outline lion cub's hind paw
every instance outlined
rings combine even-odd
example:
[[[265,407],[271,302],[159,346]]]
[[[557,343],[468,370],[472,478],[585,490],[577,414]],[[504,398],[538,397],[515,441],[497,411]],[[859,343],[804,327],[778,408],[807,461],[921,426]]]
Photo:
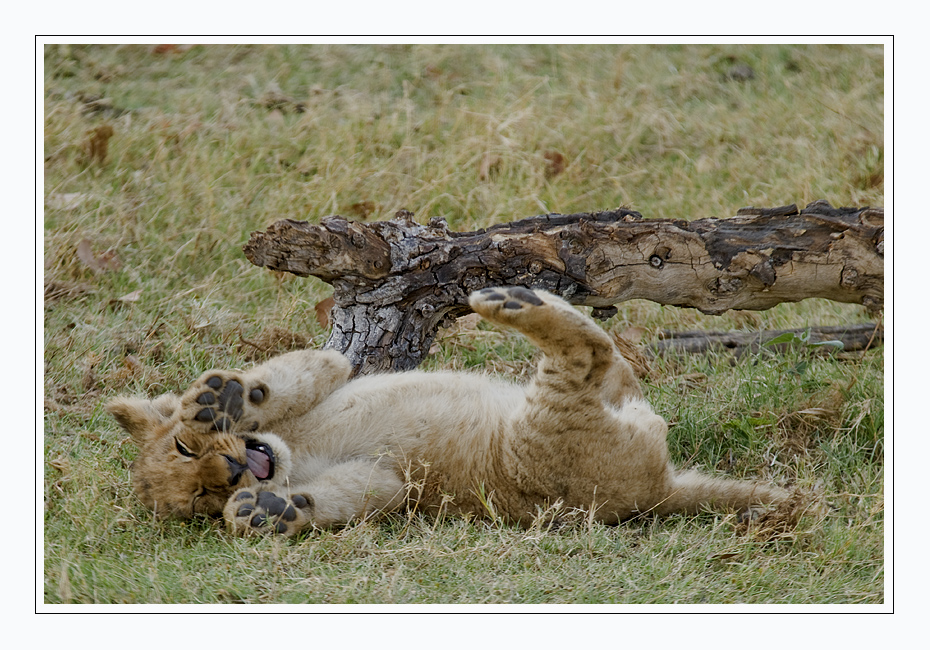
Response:
[[[239,376],[223,371],[212,371],[205,374],[191,386],[182,399],[185,415],[192,425],[212,431],[231,431],[237,428],[252,431],[256,430],[261,422],[256,418],[253,407],[263,403],[268,398],[268,388],[263,385],[247,387]]]
[[[473,293],[469,296],[469,304],[474,311],[490,321],[514,328],[524,333],[548,339],[558,332],[567,328],[572,329],[585,320],[576,310],[563,300],[545,291],[534,291],[520,286],[487,288]]]
[[[276,533],[291,536],[306,528],[312,519],[314,505],[312,497],[300,494],[288,495],[279,495],[270,488],[263,490],[259,487],[242,489],[228,501],[224,514],[228,526],[232,532],[239,535]]]
[[[522,287],[501,287],[483,289],[474,294],[476,304],[491,311],[495,311],[495,307],[499,309],[512,310],[522,309],[525,305],[538,306],[544,304],[542,299],[532,290]]]
[[[470,294],[469,303],[473,310],[488,319],[506,324],[523,319],[534,308],[543,306],[546,304],[542,297],[532,290],[522,287],[497,287],[484,289]]]

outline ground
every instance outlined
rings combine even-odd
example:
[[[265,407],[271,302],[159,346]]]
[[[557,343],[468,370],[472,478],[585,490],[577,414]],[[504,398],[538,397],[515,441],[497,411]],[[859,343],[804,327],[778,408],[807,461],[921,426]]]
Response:
[[[129,468],[136,450],[102,406],[116,394],[178,391],[208,367],[236,367],[327,340],[313,307],[332,292],[323,282],[271,273],[248,264],[240,251],[249,234],[281,218],[316,220],[330,214],[374,221],[407,207],[421,224],[438,215],[460,231],[548,212],[589,211],[625,205],[650,217],[724,217],[744,206],[801,205],[821,197],[836,205],[884,205],[883,50],[880,46],[538,46],[496,47],[202,46],[160,51],[141,46],[48,46],[44,63],[44,246],[43,595],[45,603],[392,603],[881,603],[884,599],[884,351],[824,357],[803,346],[731,359],[724,355],[654,359],[643,384],[646,397],[669,423],[672,460],[682,466],[823,488],[836,509],[826,518],[758,535],[726,517],[701,515],[607,526],[583,520],[554,532],[411,515],[280,542],[229,538],[216,520],[157,522],[132,492]],[[762,312],[711,316],[639,302],[626,303],[604,328],[649,343],[667,329],[771,329],[864,322],[870,317],[856,306],[807,301]],[[506,331],[467,320],[440,334],[426,369],[482,368],[502,377],[523,378],[534,365],[533,347]],[[114,131],[101,147],[105,124]]]

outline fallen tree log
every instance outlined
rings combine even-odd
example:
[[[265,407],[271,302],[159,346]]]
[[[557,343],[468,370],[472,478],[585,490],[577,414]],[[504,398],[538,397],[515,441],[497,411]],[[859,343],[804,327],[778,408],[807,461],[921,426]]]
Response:
[[[264,232],[253,232],[243,251],[253,264],[302,276],[315,276],[333,285],[335,305],[331,313],[332,333],[326,345],[347,355],[359,373],[412,369],[425,357],[439,327],[468,312],[467,294],[493,285],[519,285],[550,291],[575,304],[594,307],[595,317],[610,317],[617,303],[636,298],[718,314],[731,309],[764,310],[780,303],[815,297],[860,304],[875,312],[883,307],[883,208],[835,208],[820,200],[799,211],[794,205],[771,209],[746,208],[728,219],[644,219],[640,213],[625,209],[568,215],[546,214],[471,232],[451,232],[443,219],[433,217],[426,226],[415,223],[410,212],[402,211],[389,221],[368,223],[351,222],[339,217],[324,217],[319,225],[286,219],[273,224]]]

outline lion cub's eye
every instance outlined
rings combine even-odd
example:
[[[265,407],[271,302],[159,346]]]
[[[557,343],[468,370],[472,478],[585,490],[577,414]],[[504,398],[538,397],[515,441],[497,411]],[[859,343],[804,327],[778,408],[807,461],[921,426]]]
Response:
[[[196,455],[191,451],[177,438],[175,438],[175,442],[177,450],[183,455],[187,457],[193,457]]]

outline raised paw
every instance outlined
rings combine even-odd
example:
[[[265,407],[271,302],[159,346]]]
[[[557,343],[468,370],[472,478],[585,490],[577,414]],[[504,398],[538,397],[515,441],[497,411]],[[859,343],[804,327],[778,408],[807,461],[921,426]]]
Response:
[[[615,349],[607,334],[595,323],[564,300],[546,291],[536,291],[521,287],[497,287],[484,289],[473,293],[469,296],[469,303],[473,310],[490,321],[517,329],[537,345],[549,358],[561,358],[560,368],[569,369],[576,375],[580,374],[587,380],[594,380],[595,376],[587,377],[588,371],[596,365],[607,367],[614,358]]]
[[[522,287],[497,287],[483,289],[469,295],[469,304],[475,312],[492,321],[522,329],[529,327],[535,329],[541,326],[546,327],[545,322],[560,314],[565,308],[574,311],[567,303],[543,291],[538,292]]]
[[[472,294],[468,300],[475,311],[486,316],[490,316],[502,310],[514,312],[525,308],[542,306],[545,302],[535,291],[522,287],[499,287],[483,289]]]
[[[543,300],[532,290],[522,287],[502,287],[498,288],[487,288],[477,292],[477,301],[484,306],[492,307],[498,304],[500,308],[507,310],[517,310],[522,309],[525,305],[532,306],[539,306],[544,304]]]
[[[256,408],[268,398],[269,390],[264,384],[248,385],[239,375],[219,370],[206,372],[185,394],[182,399],[185,416],[189,423],[199,428],[214,431],[230,431],[237,429],[252,431],[258,429],[260,422]]]
[[[240,535],[273,533],[292,536],[308,526],[312,521],[314,506],[313,498],[305,494],[289,494],[278,486],[259,485],[254,487],[241,489],[230,498],[224,510],[224,517],[231,532]]]

